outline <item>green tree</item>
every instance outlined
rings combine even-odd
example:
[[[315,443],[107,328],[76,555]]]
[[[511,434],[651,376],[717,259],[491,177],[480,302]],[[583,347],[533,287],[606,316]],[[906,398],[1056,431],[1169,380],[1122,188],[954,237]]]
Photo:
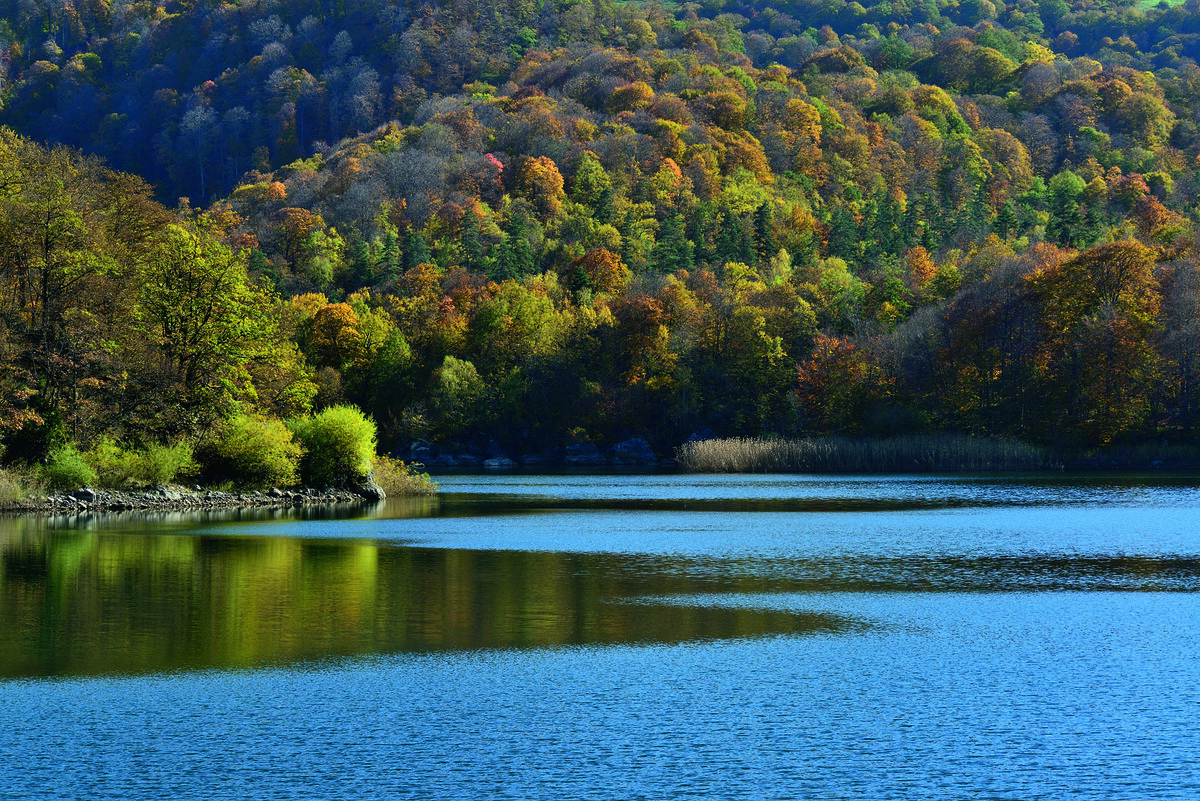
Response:
[[[296,380],[302,383],[302,368],[297,364],[281,325],[281,304],[272,291],[250,282],[242,258],[195,226],[172,224],[153,239],[142,266],[135,324],[162,359],[146,368],[152,372],[144,379],[165,378],[170,382],[159,388],[170,393],[157,399],[166,409],[175,404],[180,419],[164,421],[166,434],[202,430],[236,401],[256,401],[255,368],[261,363],[289,367],[298,374]],[[166,375],[155,369],[161,365]]]
[[[683,216],[676,212],[666,218],[661,225],[658,237],[650,253],[651,268],[660,273],[670,274],[682,269],[691,269],[693,265],[693,245],[685,236]]]

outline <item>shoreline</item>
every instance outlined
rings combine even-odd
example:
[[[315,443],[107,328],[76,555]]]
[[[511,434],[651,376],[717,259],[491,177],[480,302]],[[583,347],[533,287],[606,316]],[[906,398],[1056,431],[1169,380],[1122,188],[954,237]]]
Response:
[[[377,502],[384,499],[384,494],[376,488],[365,488],[361,491],[327,488],[318,490],[313,488],[253,490],[234,492],[188,488],[180,486],[161,486],[155,489],[140,491],[126,491],[85,488],[0,505],[0,515],[85,512],[157,511],[198,511],[224,509],[285,507]]]

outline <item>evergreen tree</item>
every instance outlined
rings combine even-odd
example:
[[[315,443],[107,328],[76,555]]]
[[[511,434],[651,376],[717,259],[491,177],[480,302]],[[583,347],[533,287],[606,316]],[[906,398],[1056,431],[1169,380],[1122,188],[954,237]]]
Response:
[[[1079,207],[1079,199],[1087,185],[1083,179],[1070,170],[1065,170],[1052,177],[1048,183],[1047,202],[1049,217],[1046,227],[1046,235],[1049,240],[1061,246],[1072,246],[1080,241],[1083,216]]]
[[[474,212],[469,210],[464,214],[460,225],[458,242],[463,264],[468,269],[474,271],[481,271],[484,266],[483,252],[479,237],[479,222]]]
[[[693,265],[693,246],[685,235],[683,218],[679,212],[675,212],[663,221],[658,238],[650,254],[651,269],[664,274],[670,274],[682,269],[690,269]]]
[[[349,265],[354,282],[359,286],[368,286],[374,284],[376,279],[375,264],[372,256],[370,247],[365,240],[359,239],[351,249]]]
[[[384,239],[382,251],[376,268],[381,277],[388,279],[396,277],[399,273],[401,265],[401,256],[398,237],[395,231],[388,231]]]
[[[859,235],[857,223],[849,210],[839,206],[834,210],[830,220],[830,231],[828,239],[828,255],[848,261],[857,261],[859,255],[858,251]]]
[[[509,222],[508,229],[500,246],[492,277],[497,280],[515,279],[536,272],[536,267],[533,252],[529,242],[524,217],[515,214]]]
[[[754,217],[754,250],[759,264],[765,263],[775,256],[779,249],[777,241],[774,235],[774,228],[773,211],[769,203],[763,203],[756,209]]]
[[[607,185],[602,187],[597,197],[593,209],[596,222],[604,224],[611,224],[614,218],[613,199],[613,193],[611,185]]]
[[[716,260],[721,263],[736,262],[747,263],[751,261],[753,250],[751,241],[740,218],[727,210],[719,217],[717,239],[715,247]]]
[[[995,225],[995,231],[1001,238],[1007,240],[1011,234],[1016,232],[1018,224],[1018,219],[1015,207],[1011,200],[1007,200],[998,210]]]
[[[405,236],[403,251],[403,264],[406,271],[419,265],[432,262],[432,256],[423,236],[417,230],[412,230]]]

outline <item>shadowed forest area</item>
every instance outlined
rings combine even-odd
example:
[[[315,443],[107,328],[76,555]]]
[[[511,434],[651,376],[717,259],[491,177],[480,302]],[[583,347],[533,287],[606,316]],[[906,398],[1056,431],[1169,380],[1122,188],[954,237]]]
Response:
[[[383,451],[421,440],[453,446],[492,440],[513,454],[642,436],[664,454],[699,430],[735,437],[888,437],[935,432],[1001,437],[1058,448],[1195,442],[1200,383],[1200,289],[1196,228],[1200,187],[1200,4],[1167,2],[927,0],[656,3],[553,0],[481,2],[201,2],[22,0],[0,8],[0,380],[0,459],[31,464],[65,448],[195,446],[201,458],[238,430],[354,405],[376,422]]]

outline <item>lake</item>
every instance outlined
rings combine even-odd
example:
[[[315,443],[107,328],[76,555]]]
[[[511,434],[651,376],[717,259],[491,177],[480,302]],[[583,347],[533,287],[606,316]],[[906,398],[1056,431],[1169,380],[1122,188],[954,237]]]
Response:
[[[230,798],[609,799],[1200,799],[1200,477],[1193,475],[907,476],[444,475],[440,496],[328,509],[0,518],[0,799]]]

